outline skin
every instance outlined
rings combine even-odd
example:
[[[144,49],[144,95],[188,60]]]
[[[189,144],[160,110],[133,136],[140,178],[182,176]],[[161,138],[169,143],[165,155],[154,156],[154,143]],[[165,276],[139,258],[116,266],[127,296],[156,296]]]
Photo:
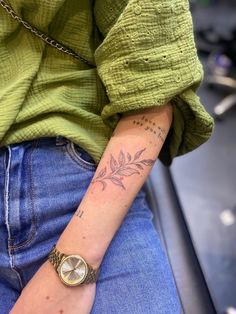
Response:
[[[60,237],[56,244],[57,248],[66,254],[79,254],[93,267],[97,269],[100,265],[112,239],[122,223],[135,197],[147,178],[168,134],[172,122],[173,110],[171,103],[161,106],[151,107],[136,113],[121,117],[109,141],[90,184],[78,208]],[[96,283],[74,287],[68,287],[61,282],[50,262],[46,261],[28,283],[10,313],[15,314],[41,314],[48,313],[89,314],[94,302],[96,291]]]

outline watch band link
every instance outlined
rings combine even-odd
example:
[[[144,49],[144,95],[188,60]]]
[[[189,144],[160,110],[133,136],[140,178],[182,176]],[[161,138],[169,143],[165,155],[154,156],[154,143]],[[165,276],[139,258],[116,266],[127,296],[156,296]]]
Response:
[[[99,269],[92,269],[90,265],[88,265],[89,270],[88,271],[88,275],[82,283],[83,284],[93,283],[96,282],[99,274]]]
[[[66,255],[60,252],[56,249],[56,245],[54,244],[52,249],[48,257],[48,258],[53,265],[56,270],[57,270],[58,266],[59,266],[62,259],[62,258]]]

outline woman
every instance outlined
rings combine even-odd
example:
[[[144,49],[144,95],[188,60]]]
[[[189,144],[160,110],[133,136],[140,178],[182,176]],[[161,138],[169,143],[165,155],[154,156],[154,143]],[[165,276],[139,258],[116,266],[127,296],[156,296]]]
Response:
[[[187,153],[201,145],[210,137],[214,125],[212,117],[207,113],[195,93],[202,78],[202,69],[197,56],[193,36],[191,14],[186,0],[145,1],[131,0],[97,0],[93,1],[59,0],[52,1],[12,0],[11,3],[0,0],[0,52],[1,56],[0,123],[0,237],[1,241],[0,278],[0,313],[90,313],[94,314],[129,313],[181,313],[180,304],[169,264],[152,221],[152,213],[146,202],[143,185],[156,159],[169,167],[174,157]],[[67,262],[62,254],[70,255]],[[59,271],[54,270],[63,263]]]

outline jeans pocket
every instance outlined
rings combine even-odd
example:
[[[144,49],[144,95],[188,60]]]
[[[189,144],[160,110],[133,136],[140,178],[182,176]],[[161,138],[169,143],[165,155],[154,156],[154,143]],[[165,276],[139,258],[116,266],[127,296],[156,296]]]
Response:
[[[71,141],[68,141],[65,148],[66,150],[66,152],[71,158],[79,167],[84,169],[87,170],[95,171],[97,167],[97,165],[95,161],[91,155],[84,149],[79,145]]]

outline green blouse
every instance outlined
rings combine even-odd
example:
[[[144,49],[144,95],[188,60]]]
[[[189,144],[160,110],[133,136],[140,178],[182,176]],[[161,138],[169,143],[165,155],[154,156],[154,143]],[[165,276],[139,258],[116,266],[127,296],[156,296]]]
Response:
[[[198,58],[194,40],[192,20],[187,0],[52,0],[14,0],[10,2],[15,11],[26,21],[70,48],[94,65],[90,66],[46,44],[0,8],[0,146],[11,144],[46,136],[64,136],[87,150],[98,164],[114,128],[122,115],[126,115],[149,107],[162,105],[170,101],[173,106],[174,118],[166,140],[159,155],[159,159],[166,165],[170,165],[174,157],[190,152],[208,140],[214,128],[214,120],[205,109],[195,92],[203,77],[202,66]]]

